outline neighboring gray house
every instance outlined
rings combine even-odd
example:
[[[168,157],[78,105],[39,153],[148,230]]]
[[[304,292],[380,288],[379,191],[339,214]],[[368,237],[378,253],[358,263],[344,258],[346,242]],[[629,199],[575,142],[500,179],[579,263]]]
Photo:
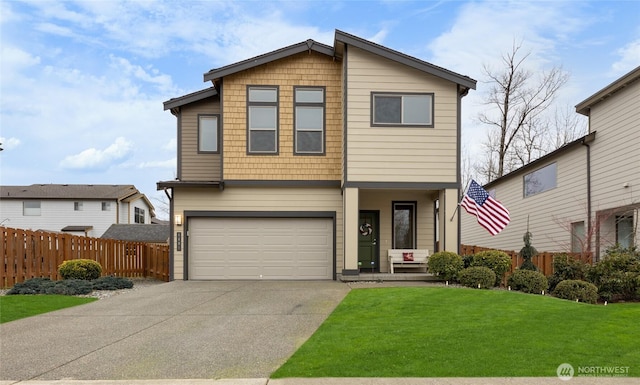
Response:
[[[170,224],[112,224],[100,238],[139,242],[169,244]]]
[[[27,186],[0,186],[0,221],[3,226],[15,228],[69,233],[99,238],[112,224],[131,224],[136,223],[149,224],[155,215],[153,204],[133,185],[51,184],[34,184]]]
[[[462,243],[509,250],[520,250],[523,246],[522,238],[528,227],[533,236],[533,244],[539,251],[580,252],[593,252],[597,261],[607,248],[617,243],[623,246],[637,245],[639,233],[638,214],[640,207],[640,66],[583,101],[576,106],[576,112],[589,117],[589,134],[527,165],[485,185],[485,189],[509,209],[512,221],[503,232],[493,237],[476,223],[476,218],[469,215],[462,215]]]

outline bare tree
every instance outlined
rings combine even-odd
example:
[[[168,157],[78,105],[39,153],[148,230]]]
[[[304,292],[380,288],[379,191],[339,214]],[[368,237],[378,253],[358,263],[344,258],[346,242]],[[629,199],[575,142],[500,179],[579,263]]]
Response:
[[[540,141],[537,126],[541,115],[552,103],[558,90],[568,81],[568,74],[563,71],[561,67],[554,67],[549,70],[544,70],[537,74],[525,68],[525,63],[530,54],[521,54],[521,45],[514,43],[511,50],[502,56],[503,67],[497,71],[484,64],[483,69],[490,85],[489,91],[484,104],[490,108],[478,115],[479,121],[490,126],[489,138],[485,144],[491,162],[486,164],[486,167],[496,168],[484,172],[489,181],[501,176],[523,163],[519,157],[520,151],[528,143],[522,139],[528,137],[530,146],[536,145]],[[528,129],[528,133],[522,132]]]

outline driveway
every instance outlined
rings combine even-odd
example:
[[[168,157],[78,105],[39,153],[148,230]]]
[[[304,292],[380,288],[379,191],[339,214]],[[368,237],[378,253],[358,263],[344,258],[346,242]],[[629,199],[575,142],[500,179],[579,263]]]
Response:
[[[90,380],[105,379],[266,378],[305,342],[350,290],[346,284],[332,281],[303,281],[297,282],[251,281],[233,282],[175,281],[150,286],[84,305],[0,325],[0,380],[48,380],[67,379]]]

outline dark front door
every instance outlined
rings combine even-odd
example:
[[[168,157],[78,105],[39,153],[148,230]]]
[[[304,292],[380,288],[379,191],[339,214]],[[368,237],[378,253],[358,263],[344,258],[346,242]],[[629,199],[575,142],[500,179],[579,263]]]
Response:
[[[360,211],[359,216],[359,225],[358,229],[359,233],[358,252],[358,263],[360,271],[365,272],[379,272],[379,215],[379,211]]]

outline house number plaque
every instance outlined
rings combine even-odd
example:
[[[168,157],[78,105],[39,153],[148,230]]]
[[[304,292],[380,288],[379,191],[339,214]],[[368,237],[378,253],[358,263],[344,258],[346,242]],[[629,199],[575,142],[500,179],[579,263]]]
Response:
[[[181,232],[177,232],[176,235],[176,249],[177,251],[181,251],[182,238],[182,234]]]

